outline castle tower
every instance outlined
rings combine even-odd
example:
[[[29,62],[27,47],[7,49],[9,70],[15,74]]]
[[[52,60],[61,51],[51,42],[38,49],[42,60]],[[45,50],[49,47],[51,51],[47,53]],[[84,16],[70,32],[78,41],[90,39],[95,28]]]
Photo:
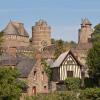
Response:
[[[87,18],[83,19],[82,18],[81,29],[79,29],[78,39],[78,43],[81,44],[85,44],[90,42],[91,40],[91,36],[93,32],[93,29],[91,27],[92,24],[91,23]]]
[[[51,44],[51,27],[48,26],[46,21],[42,20],[40,20],[34,24],[36,25],[34,26],[32,26],[32,44],[34,48],[40,49],[46,46],[52,45]]]
[[[5,47],[9,47],[7,46],[12,47],[19,47],[24,46],[25,47],[29,46],[29,35],[25,28],[23,23],[19,22],[11,21],[10,19],[10,21],[6,27],[5,26],[4,30],[2,30],[4,33],[2,46]]]

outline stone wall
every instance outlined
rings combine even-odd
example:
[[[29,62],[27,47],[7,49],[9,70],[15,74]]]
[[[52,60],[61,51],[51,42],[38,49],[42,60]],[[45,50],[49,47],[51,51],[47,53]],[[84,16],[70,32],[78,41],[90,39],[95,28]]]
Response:
[[[38,59],[36,63],[34,67],[33,65],[33,70],[32,68],[31,72],[28,77],[27,82],[29,87],[28,90],[28,95],[34,95],[38,93],[48,93],[48,78],[46,74],[43,69],[42,64],[41,66],[41,61],[39,58],[39,61]]]
[[[11,47],[15,47],[24,46],[29,46],[29,39],[30,38],[21,36],[11,35],[5,35],[3,38],[3,42],[2,46],[5,47],[9,47],[7,46]]]

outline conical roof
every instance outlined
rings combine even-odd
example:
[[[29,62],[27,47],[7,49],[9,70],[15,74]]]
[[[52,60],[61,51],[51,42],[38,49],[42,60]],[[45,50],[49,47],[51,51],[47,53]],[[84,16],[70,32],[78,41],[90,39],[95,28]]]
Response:
[[[91,22],[86,18],[84,19],[82,19],[81,25],[86,25],[87,24],[91,25]]]

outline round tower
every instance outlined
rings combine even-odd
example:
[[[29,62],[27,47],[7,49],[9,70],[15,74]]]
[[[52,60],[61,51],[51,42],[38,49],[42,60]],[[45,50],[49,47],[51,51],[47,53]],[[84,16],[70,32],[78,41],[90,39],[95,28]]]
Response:
[[[87,18],[83,19],[82,18],[81,29],[79,29],[79,35],[78,33],[79,36],[78,41],[79,45],[80,43],[83,44],[81,43],[85,44],[83,43],[89,43],[91,40],[91,36],[93,32],[93,29],[91,27],[92,24],[91,23]]]
[[[35,23],[35,26],[32,26],[32,44],[34,48],[39,49],[43,48],[43,47],[51,45],[51,28],[52,27],[48,26],[47,22],[43,20],[39,20],[39,21]]]

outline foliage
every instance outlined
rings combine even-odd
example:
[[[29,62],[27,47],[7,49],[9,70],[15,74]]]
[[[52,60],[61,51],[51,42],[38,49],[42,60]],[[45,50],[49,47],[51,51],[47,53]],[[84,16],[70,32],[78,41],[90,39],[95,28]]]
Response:
[[[90,88],[95,87],[96,82],[95,81],[93,78],[85,78],[84,81],[85,88]]]
[[[89,68],[89,73],[90,77],[96,78],[98,80],[97,84],[98,83],[97,85],[100,85],[99,80],[100,82],[100,24],[98,24],[95,28],[95,30],[93,34],[93,46],[89,51],[87,59],[87,64]]]
[[[78,90],[80,88],[81,82],[79,78],[66,78],[65,81],[66,86],[68,90]]]
[[[44,70],[47,75],[49,80],[51,80],[52,72],[51,67],[50,69],[50,65],[48,65],[46,61],[43,59],[42,58],[42,63]]]
[[[35,57],[35,53],[33,52],[23,52],[20,54],[22,54],[31,59],[34,59]]]
[[[25,100],[78,100],[75,92],[71,91],[66,91],[64,92],[55,92],[47,94],[37,94],[37,95],[30,98],[30,97]]]
[[[77,44],[73,41],[68,42],[66,41],[60,40],[62,39],[56,40],[52,38],[51,40],[51,44],[54,44],[55,46],[56,47],[54,57],[55,55],[55,59],[58,58],[59,55],[64,52],[70,49],[75,47],[76,45]]]
[[[18,100],[22,90],[21,89],[21,84],[18,82],[16,80],[19,75],[18,71],[15,69],[10,68],[6,67],[0,67],[0,99],[3,100]]]
[[[100,88],[88,88],[86,89],[81,91],[80,97],[79,95],[80,100],[100,100]]]
[[[53,37],[51,40],[51,44],[55,44],[56,42],[56,41]]]
[[[55,59],[59,57],[59,55],[65,51],[64,46],[64,41],[60,39],[61,40],[57,40],[55,44],[56,46],[55,55],[54,53]]]

